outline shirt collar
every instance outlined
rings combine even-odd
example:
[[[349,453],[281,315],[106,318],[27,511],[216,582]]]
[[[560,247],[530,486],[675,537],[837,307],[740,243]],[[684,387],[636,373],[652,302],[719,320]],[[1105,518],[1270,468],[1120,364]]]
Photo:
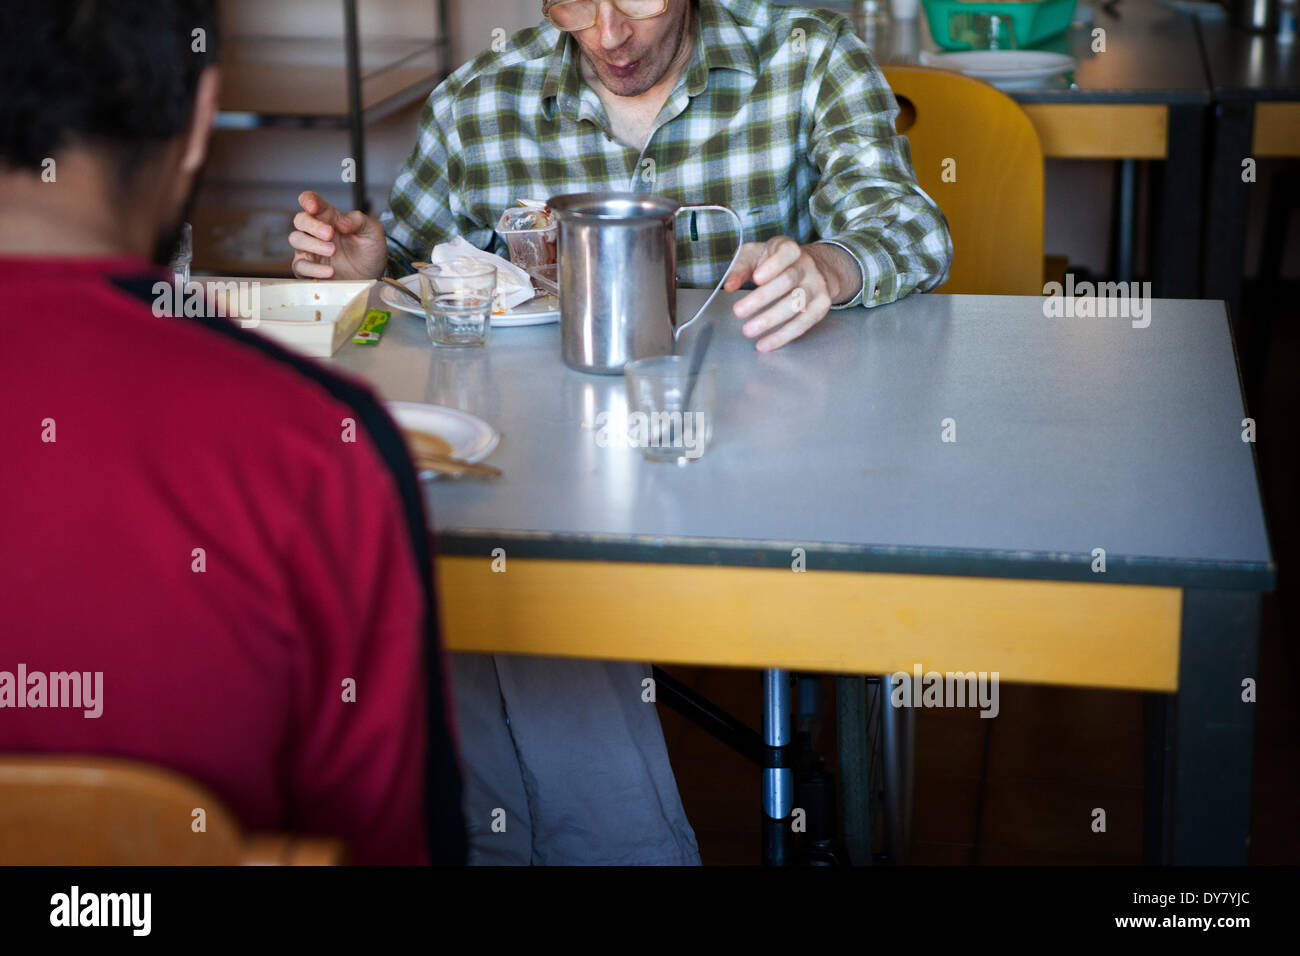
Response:
[[[689,96],[695,97],[706,89],[709,73],[715,69],[731,69],[757,76],[759,66],[754,50],[733,17],[719,0],[693,0],[698,20],[698,31],[691,61],[684,77]],[[541,107],[549,120],[557,111],[574,115],[578,115],[583,85],[577,43],[569,35],[550,27],[557,35],[556,49],[551,58],[541,89]]]
[[[556,34],[557,40],[541,89],[541,106],[548,119],[553,118],[557,109],[562,112],[576,114],[581,93],[582,82],[576,42],[567,34],[549,25],[549,29]]]
[[[696,96],[706,88],[709,73],[716,69],[736,70],[757,76],[759,65],[754,50],[729,11],[717,0],[700,0],[696,5],[698,21],[698,35],[691,63],[686,72],[686,84],[689,95]]]

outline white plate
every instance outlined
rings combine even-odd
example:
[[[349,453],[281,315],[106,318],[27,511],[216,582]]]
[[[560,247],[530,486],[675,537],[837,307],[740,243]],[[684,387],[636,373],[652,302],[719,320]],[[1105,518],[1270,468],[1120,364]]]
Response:
[[[547,293],[541,293],[532,299],[519,305],[503,314],[491,316],[491,325],[495,328],[505,328],[551,324],[559,321],[560,313],[555,297]],[[424,309],[385,283],[380,292],[380,299],[389,307],[424,318]],[[410,275],[398,280],[414,293],[419,294],[419,275]]]
[[[385,407],[399,426],[428,433],[444,439],[451,447],[450,455],[471,462],[479,462],[492,452],[499,443],[500,435],[482,419],[461,410],[429,404],[405,402],[386,402]],[[419,476],[423,478],[438,476],[436,472],[422,471]]]
[[[1077,63],[1073,57],[1063,54],[1041,51],[1009,50],[1005,51],[967,51],[938,54],[923,52],[921,58],[922,64],[957,71],[981,79],[1001,88],[1027,88],[1037,85],[1042,81],[1076,69]]]

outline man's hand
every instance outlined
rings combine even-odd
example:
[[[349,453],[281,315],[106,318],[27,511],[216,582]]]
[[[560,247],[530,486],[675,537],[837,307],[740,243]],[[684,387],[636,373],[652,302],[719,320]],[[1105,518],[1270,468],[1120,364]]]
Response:
[[[293,275],[303,278],[374,279],[383,275],[387,259],[385,233],[380,222],[358,210],[343,214],[315,192],[305,191],[298,198],[302,211],[296,214],[293,222],[295,229],[288,237],[289,244],[296,250],[292,263]]]
[[[800,245],[789,237],[781,236],[759,243],[744,243],[735,265],[722,286],[725,291],[735,291],[750,280],[758,287],[736,302],[732,310],[738,319],[746,320],[741,330],[746,337],[753,338],[765,332],[772,332],[757,342],[756,349],[764,352],[776,349],[799,337],[826,316],[832,305],[850,301],[861,288],[861,267],[842,247],[829,244]]]

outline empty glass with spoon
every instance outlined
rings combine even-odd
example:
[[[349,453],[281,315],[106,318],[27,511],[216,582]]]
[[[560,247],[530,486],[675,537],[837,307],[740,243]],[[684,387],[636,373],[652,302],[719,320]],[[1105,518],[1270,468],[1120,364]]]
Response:
[[[701,458],[712,439],[717,395],[717,366],[703,363],[693,374],[689,355],[670,355],[646,358],[627,363],[624,372],[628,403],[628,444],[639,448],[646,460],[684,464]]]

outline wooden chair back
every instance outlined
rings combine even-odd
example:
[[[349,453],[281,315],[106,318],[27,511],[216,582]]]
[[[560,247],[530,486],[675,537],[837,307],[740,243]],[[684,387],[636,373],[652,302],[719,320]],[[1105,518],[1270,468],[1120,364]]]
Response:
[[[237,821],[214,794],[176,772],[147,765],[109,758],[32,755],[0,755],[0,863],[18,865],[333,865],[344,863],[344,845],[338,840],[274,835],[244,836]]]
[[[955,255],[948,280],[935,291],[945,293],[1043,295],[1044,168],[1041,146],[1032,122],[1015,101],[987,83],[955,72],[911,65],[892,65],[881,68],[901,107],[896,128],[908,137],[918,183],[939,206],[949,222]]]

